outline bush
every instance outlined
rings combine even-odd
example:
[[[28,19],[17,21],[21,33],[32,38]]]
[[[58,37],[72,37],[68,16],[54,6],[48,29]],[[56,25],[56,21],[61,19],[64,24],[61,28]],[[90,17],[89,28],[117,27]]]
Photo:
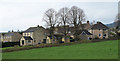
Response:
[[[11,47],[16,45],[20,45],[20,42],[2,42],[2,48],[5,47]]]
[[[95,37],[94,39],[101,39],[99,37]]]
[[[81,43],[89,43],[93,41],[90,40],[80,40]]]

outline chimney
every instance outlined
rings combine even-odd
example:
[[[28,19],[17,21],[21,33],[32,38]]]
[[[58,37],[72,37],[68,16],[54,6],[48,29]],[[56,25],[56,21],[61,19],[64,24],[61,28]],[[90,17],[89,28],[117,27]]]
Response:
[[[38,24],[37,27],[40,27]]]
[[[97,22],[97,24],[100,24],[102,22]]]
[[[87,21],[87,24],[89,24],[89,21]]]
[[[13,29],[12,32],[14,32]]]

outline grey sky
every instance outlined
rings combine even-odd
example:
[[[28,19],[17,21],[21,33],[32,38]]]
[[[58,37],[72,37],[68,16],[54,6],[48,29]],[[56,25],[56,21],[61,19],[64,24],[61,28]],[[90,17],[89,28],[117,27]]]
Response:
[[[69,7],[69,8],[73,6],[78,6],[78,7],[83,9],[85,12],[86,16],[88,20],[92,21],[94,20],[103,22],[105,24],[112,23],[114,21],[116,14],[117,16],[118,10],[118,0],[102,0],[104,1],[96,0],[91,0],[91,3],[90,0],[68,0],[70,1],[66,0],[62,1],[58,0],[1,0],[0,3],[0,32],[6,32],[13,29],[14,30],[26,30],[27,28],[37,26],[38,24],[42,26],[44,26],[45,23],[42,21],[42,17],[43,17],[45,11],[50,8],[54,8],[57,12],[60,8],[65,7]]]

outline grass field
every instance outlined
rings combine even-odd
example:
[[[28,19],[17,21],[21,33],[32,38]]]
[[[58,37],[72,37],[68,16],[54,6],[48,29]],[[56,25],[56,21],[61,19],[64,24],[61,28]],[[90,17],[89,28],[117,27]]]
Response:
[[[13,52],[3,53],[3,57],[1,58],[6,59],[118,59],[118,40],[110,40],[112,41],[107,41],[92,43],[86,43],[73,45],[67,46],[54,47],[42,48],[28,50],[20,51]]]

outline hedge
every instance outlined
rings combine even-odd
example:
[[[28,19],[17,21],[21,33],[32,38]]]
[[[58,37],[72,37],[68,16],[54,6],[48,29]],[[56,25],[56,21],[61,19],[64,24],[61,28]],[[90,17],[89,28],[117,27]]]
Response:
[[[7,47],[11,47],[16,45],[20,45],[20,42],[2,42],[2,48]]]

